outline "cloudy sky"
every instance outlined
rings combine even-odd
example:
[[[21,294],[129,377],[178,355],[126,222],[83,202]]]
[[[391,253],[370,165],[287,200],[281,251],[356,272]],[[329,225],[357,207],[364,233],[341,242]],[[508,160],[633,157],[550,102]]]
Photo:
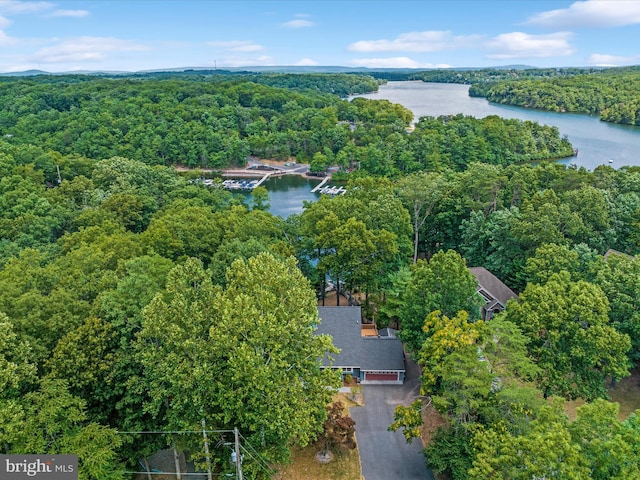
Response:
[[[198,0],[32,1],[0,0],[0,72],[40,69],[52,72],[83,70],[126,71],[186,67],[232,67],[278,65],[338,65],[342,66],[430,68],[435,67],[474,67],[520,64],[535,66],[603,66],[640,64],[640,0],[589,0],[576,2],[548,0],[448,0],[376,1],[356,0],[288,1]]]

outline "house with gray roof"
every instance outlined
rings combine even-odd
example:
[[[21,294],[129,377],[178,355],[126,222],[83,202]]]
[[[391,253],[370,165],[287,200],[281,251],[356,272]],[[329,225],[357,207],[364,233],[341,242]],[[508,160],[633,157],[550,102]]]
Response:
[[[342,369],[343,375],[349,374],[353,377],[360,380],[360,384],[403,384],[405,375],[405,365],[403,348],[400,340],[389,334],[372,336],[362,334],[361,310],[359,306],[351,307],[318,307],[319,316],[321,320],[316,333],[330,335],[333,339],[333,343],[341,352],[337,354],[331,354],[333,361],[332,366],[328,358],[323,359],[323,364],[329,367]]]
[[[622,256],[628,259],[632,260],[636,260],[636,256],[629,255],[619,251],[612,249],[608,249],[603,256],[605,261],[610,257],[614,255]]]
[[[489,271],[482,267],[471,267],[469,269],[476,278],[478,285],[478,292],[484,300],[485,304],[481,309],[481,316],[483,320],[490,320],[497,313],[505,309],[507,301],[513,298],[517,299],[518,295],[508,287],[499,279]]]

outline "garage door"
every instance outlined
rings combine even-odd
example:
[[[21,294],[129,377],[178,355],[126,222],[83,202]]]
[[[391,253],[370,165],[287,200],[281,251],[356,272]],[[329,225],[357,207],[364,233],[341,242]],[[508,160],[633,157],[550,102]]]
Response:
[[[397,372],[391,373],[374,373],[366,372],[365,377],[365,381],[398,381],[398,376]]]

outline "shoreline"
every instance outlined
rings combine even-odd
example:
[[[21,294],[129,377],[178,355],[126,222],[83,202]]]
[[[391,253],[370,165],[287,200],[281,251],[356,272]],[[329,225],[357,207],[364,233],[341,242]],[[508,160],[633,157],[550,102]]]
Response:
[[[310,180],[316,180],[321,183],[327,177],[331,178],[331,173],[324,176],[309,175],[308,164],[296,164],[295,168],[288,170],[285,164],[291,161],[286,161],[274,160],[249,157],[249,161],[256,162],[251,165],[267,165],[281,168],[281,170],[274,170],[243,167],[245,168],[228,168],[224,169],[208,168],[200,168],[198,167],[192,168],[181,165],[174,165],[173,168],[178,172],[187,172],[198,171],[215,174],[223,178],[227,177],[250,178],[262,177],[269,172],[271,176],[277,177],[287,175],[295,175]],[[301,167],[306,169],[303,171],[299,171]]]

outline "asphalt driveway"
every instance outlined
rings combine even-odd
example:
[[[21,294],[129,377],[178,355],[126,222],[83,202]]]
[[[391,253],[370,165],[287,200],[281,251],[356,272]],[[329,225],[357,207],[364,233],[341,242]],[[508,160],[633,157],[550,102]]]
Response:
[[[398,404],[408,405],[414,400],[419,391],[419,370],[416,364],[407,357],[406,364],[406,377],[404,385],[362,385],[365,404],[363,407],[352,407],[349,412],[356,423],[355,427],[363,475],[366,480],[434,480],[431,471],[427,469],[420,439],[415,439],[408,445],[401,431],[390,432],[386,429],[393,421],[394,409]]]

